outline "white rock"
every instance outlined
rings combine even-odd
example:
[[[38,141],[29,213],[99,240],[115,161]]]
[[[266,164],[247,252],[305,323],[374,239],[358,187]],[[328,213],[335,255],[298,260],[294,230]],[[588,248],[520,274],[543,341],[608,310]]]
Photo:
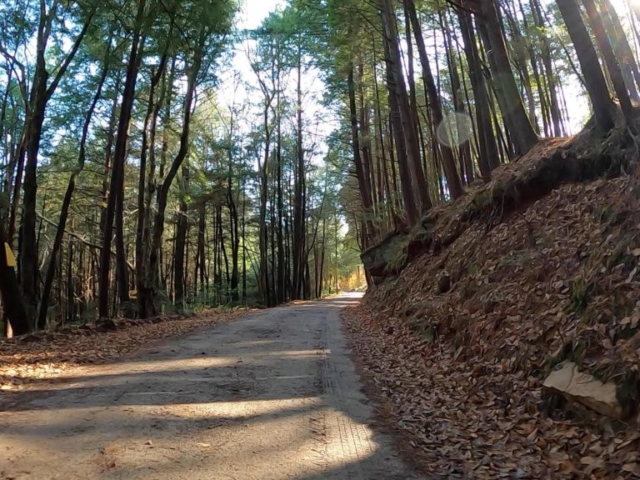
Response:
[[[623,419],[623,409],[618,400],[616,394],[616,384],[612,382],[603,383],[591,375],[586,373],[580,372],[577,365],[569,361],[561,363],[561,368],[551,372],[544,382],[543,386],[561,393],[570,400],[576,401],[601,414],[617,419]]]

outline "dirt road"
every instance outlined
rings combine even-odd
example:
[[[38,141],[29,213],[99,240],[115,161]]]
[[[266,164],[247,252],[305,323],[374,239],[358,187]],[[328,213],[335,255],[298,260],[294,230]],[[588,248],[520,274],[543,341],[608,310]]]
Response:
[[[368,427],[373,413],[348,354],[339,321],[340,309],[359,300],[354,295],[270,310],[218,327],[154,345],[114,364],[74,369],[56,383],[43,383],[37,390],[19,393],[19,404],[10,411],[0,413],[0,479],[99,479],[280,480],[351,479],[355,480],[412,479],[412,475],[394,453],[389,439]]]

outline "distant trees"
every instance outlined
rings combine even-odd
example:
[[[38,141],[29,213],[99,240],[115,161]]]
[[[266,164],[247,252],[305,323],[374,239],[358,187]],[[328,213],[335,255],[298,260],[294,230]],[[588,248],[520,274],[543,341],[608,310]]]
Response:
[[[318,135],[314,134],[321,120],[305,113],[305,101],[311,95],[305,83],[312,56],[294,9],[269,17],[259,33],[245,41],[252,48],[258,81],[244,78],[236,85],[252,94],[242,104],[216,94],[220,57],[227,55],[236,4],[231,1],[186,1],[84,2],[69,4],[55,0],[43,0],[36,4],[14,0],[0,8],[0,197],[1,247],[5,243],[16,252],[17,263],[2,261],[2,311],[14,333],[21,334],[48,326],[122,314],[144,318],[172,309],[176,311],[230,302],[250,302],[271,305],[322,294],[327,277],[333,289],[348,272],[337,263],[344,250],[339,209],[340,168],[321,167]],[[253,85],[264,91],[262,106],[253,105]]]

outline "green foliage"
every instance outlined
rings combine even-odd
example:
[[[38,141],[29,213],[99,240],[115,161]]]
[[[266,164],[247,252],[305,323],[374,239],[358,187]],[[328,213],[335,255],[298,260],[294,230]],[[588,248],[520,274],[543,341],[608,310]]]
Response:
[[[421,316],[414,316],[409,317],[408,324],[410,328],[421,336],[424,342],[429,343],[433,343],[436,339],[437,334],[437,330],[435,326],[429,323],[426,319]]]
[[[574,312],[579,313],[583,313],[586,309],[592,296],[595,292],[595,285],[593,282],[581,277],[576,277],[572,283],[570,296],[571,306]]]
[[[406,266],[409,259],[407,245],[403,243],[399,248],[395,249],[392,255],[386,265],[385,270],[388,273],[395,273],[400,271]]]

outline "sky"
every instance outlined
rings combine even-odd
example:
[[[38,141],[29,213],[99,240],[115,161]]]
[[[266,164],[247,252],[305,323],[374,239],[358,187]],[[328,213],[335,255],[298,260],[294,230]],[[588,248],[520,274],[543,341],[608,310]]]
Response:
[[[255,29],[260,25],[263,19],[267,17],[269,13],[275,10],[279,6],[283,7],[285,2],[279,0],[241,0],[241,12],[237,21],[238,28],[243,29]]]

